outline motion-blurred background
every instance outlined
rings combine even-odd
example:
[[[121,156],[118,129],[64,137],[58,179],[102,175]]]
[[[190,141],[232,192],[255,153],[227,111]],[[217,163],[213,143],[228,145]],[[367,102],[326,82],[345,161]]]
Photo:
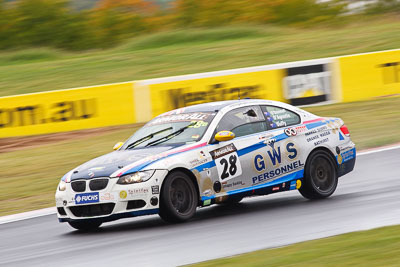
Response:
[[[267,1],[251,0],[214,1],[178,0],[163,1],[131,0],[14,0],[1,0],[0,5],[0,96],[0,171],[0,215],[4,215],[51,206],[58,179],[68,170],[89,159],[107,152],[116,142],[125,140],[140,124],[165,111],[197,103],[248,97],[272,99],[299,105],[318,104],[322,106],[305,108],[322,116],[337,116],[345,120],[359,149],[400,142],[399,98],[400,88],[400,50],[375,52],[399,48],[400,42],[400,2],[396,0],[359,1],[271,0]],[[147,80],[183,74],[195,74],[176,78]],[[228,71],[198,75],[194,73],[227,70]],[[344,55],[373,52],[356,56]],[[81,89],[56,91],[76,87]]]
[[[125,140],[142,124],[162,112],[198,103],[241,98],[263,98],[281,101],[300,106],[318,115],[343,118],[359,150],[400,143],[400,0],[267,0],[153,0],[0,0],[0,216],[54,206],[54,194],[60,178],[67,172],[81,163],[110,151],[116,142]],[[303,266],[309,266],[317,255],[339,255],[335,258],[325,258],[327,264],[366,266],[376,259],[375,266],[396,265],[400,240],[397,227],[370,234],[346,236],[321,246],[289,248],[282,254],[280,250],[261,258],[273,260],[281,255],[291,255],[282,261],[305,259]],[[257,260],[248,255],[239,266]],[[379,247],[372,242],[379,239]],[[54,232],[59,237],[58,227]],[[338,254],[352,250],[347,254]]]

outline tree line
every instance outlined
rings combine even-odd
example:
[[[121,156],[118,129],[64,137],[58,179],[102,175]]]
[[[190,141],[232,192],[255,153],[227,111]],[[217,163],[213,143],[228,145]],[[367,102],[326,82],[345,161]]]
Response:
[[[68,0],[20,0],[10,1],[0,0],[0,49],[16,49],[26,47],[49,46],[69,50],[82,50],[112,47],[127,39],[146,33],[180,28],[211,27],[240,24],[275,24],[311,26],[340,19],[340,17],[349,12],[347,8],[348,0],[319,1],[315,0],[178,0],[172,0],[161,6],[156,2],[149,0],[99,0],[93,8],[86,10],[75,10]],[[374,2],[362,12],[372,14],[400,11],[400,5],[398,0],[379,0]]]

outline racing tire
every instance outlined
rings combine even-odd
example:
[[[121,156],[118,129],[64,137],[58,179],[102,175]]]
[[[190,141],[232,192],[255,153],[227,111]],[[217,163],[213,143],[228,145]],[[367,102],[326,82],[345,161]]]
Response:
[[[335,163],[332,157],[327,151],[322,150],[318,150],[311,153],[307,160],[304,173],[303,185],[298,189],[302,196],[308,199],[321,199],[326,198],[333,194],[336,189],[338,183],[338,179],[337,170],[335,166]]]
[[[86,232],[91,231],[97,230],[101,225],[102,223],[103,222],[93,221],[88,222],[84,221],[77,221],[75,222],[68,222],[70,226],[78,230]]]
[[[174,223],[181,222],[188,220],[194,216],[198,203],[197,192],[194,184],[190,178],[186,173],[180,171],[176,171],[169,174],[166,178],[161,189],[160,202],[160,209],[159,214],[161,218],[165,221]]]

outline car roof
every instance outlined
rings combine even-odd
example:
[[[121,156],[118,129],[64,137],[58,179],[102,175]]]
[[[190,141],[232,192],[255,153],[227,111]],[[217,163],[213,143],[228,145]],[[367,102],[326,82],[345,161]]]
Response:
[[[230,100],[213,102],[198,104],[190,106],[175,110],[176,111],[180,111],[179,113],[203,112],[216,112],[221,110],[225,108],[230,109],[229,107],[234,107],[250,105],[276,105],[290,107],[294,108],[293,107],[284,103],[276,101],[260,99],[243,99],[239,100]]]

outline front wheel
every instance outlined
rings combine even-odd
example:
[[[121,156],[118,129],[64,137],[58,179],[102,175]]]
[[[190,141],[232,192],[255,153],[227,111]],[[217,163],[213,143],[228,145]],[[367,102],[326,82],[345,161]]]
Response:
[[[187,220],[191,218],[195,213],[197,207],[198,201],[197,196],[197,192],[194,184],[188,175],[181,171],[177,171],[169,174],[166,178],[161,189],[160,202],[160,210],[159,214],[162,219],[168,222],[182,222]]]
[[[304,176],[304,180],[303,184],[298,191],[302,194],[302,196],[308,199],[319,199],[326,198],[333,194],[336,189],[338,181],[337,171],[334,164],[335,164],[331,156],[328,152],[322,150],[318,150],[311,153],[306,163]]]
[[[92,231],[98,229],[102,223],[103,222],[93,221],[78,221],[74,222],[68,222],[70,226],[78,230],[83,231]]]

